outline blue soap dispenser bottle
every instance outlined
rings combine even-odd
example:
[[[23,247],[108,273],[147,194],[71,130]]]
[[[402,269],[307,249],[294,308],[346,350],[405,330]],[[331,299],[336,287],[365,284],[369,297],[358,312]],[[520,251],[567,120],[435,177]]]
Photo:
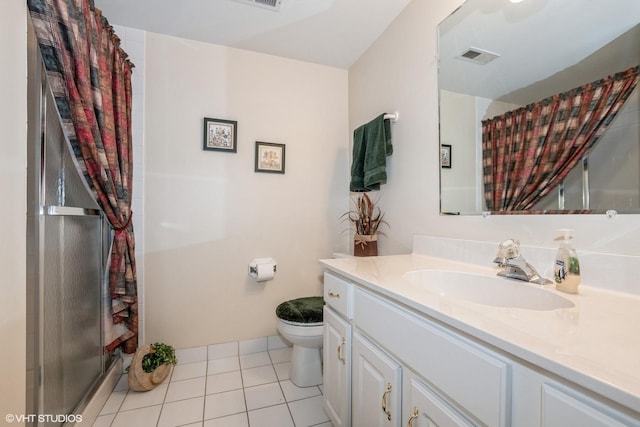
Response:
[[[572,238],[570,229],[559,229],[562,235],[553,240],[560,241],[554,264],[554,279],[557,290],[568,293],[577,294],[580,281],[580,268],[578,258],[575,250],[570,243]]]

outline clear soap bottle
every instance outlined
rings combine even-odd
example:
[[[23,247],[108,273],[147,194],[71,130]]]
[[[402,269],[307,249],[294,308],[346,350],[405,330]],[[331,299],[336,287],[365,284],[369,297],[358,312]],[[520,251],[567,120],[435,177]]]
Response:
[[[559,229],[563,234],[555,239],[560,241],[560,245],[557,252],[554,265],[554,278],[556,285],[556,289],[563,292],[577,294],[580,281],[580,270],[578,258],[575,250],[571,244],[571,230],[567,229]]]

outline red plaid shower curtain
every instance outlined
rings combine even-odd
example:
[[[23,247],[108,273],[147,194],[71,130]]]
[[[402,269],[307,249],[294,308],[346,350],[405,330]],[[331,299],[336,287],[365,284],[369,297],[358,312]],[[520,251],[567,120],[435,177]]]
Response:
[[[485,200],[489,211],[522,211],[531,209],[560,183],[597,142],[638,83],[640,65],[625,71],[548,98],[482,122],[483,168]]]
[[[67,138],[75,155],[80,171],[114,231],[114,239],[109,270],[109,287],[112,299],[112,314],[114,323],[126,325],[125,332],[106,346],[111,350],[122,345],[124,352],[131,353],[137,348],[138,318],[136,275],[131,205],[132,194],[131,75],[133,66],[120,46],[120,41],[99,9],[95,8],[92,0],[27,0],[28,5],[48,77]]]

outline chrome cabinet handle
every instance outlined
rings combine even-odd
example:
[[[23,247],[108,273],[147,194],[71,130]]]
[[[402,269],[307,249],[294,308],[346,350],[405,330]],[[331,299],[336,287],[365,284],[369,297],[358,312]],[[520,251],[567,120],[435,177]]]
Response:
[[[330,289],[328,292],[328,296],[331,297],[336,298],[340,298],[340,294],[338,293],[334,293],[333,290]]]
[[[415,407],[414,406],[412,415],[409,419],[407,425],[407,427],[412,427],[413,425],[413,420],[418,418],[419,412],[419,411],[417,407]]]
[[[388,382],[385,392],[383,393],[382,400],[382,408],[383,412],[386,414],[388,420],[390,421],[391,419],[391,415],[390,411],[387,410],[387,397],[390,392],[391,392],[392,388],[391,384],[389,383]]]
[[[342,350],[346,342],[344,337],[343,337],[341,342],[337,348],[337,354],[338,360],[342,361],[343,364],[345,364],[345,358],[343,357]]]

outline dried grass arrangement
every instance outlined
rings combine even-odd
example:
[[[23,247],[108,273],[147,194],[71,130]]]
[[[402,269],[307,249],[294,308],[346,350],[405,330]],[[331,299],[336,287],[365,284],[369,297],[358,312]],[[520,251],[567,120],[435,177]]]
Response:
[[[361,193],[357,198],[355,202],[355,209],[348,212],[343,215],[355,226],[354,249],[354,256],[377,256],[377,234],[385,235],[378,230],[382,224],[389,226],[384,219],[384,214],[376,204],[366,193]]]

